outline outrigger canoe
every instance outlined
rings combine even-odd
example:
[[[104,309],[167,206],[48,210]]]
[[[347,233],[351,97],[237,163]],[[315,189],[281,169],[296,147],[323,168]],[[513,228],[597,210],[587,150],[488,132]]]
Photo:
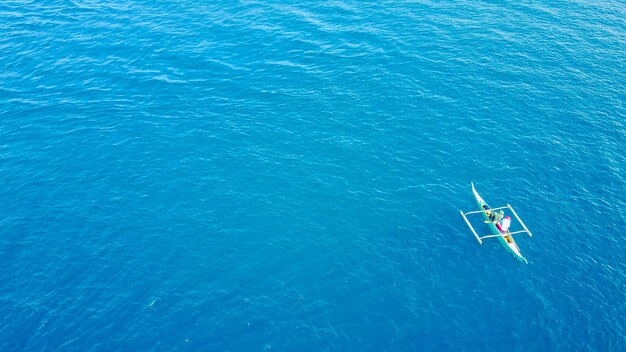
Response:
[[[497,238],[502,245],[515,257],[519,260],[528,263],[528,262],[522,255],[513,237],[514,234],[527,233],[530,237],[532,235],[515,211],[509,204],[505,206],[495,208],[491,208],[477,192],[472,181],[472,188],[478,207],[481,210],[466,212],[461,211],[460,213],[480,244],[482,244],[482,239],[491,238]],[[509,209],[523,228],[522,230],[512,232],[508,231],[502,232],[496,227],[496,223],[491,221],[485,210],[485,208],[491,211],[494,211],[502,209]],[[491,235],[479,236],[467,218],[467,215],[482,213],[484,219],[490,231]]]

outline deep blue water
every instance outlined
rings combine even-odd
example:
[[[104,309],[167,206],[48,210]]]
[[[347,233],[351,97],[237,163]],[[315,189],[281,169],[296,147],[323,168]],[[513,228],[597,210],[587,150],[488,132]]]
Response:
[[[626,196],[626,4],[619,1],[325,1],[299,3],[283,1],[1,1],[0,14],[0,351],[626,351]],[[516,238],[530,265],[517,261],[495,240],[479,245],[458,213],[475,209],[470,180],[491,206],[512,204],[535,236]]]

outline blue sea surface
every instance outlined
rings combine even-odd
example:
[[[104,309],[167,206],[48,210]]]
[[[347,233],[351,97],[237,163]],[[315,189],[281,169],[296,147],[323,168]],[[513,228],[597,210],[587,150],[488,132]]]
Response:
[[[0,351],[626,351],[626,4],[622,1],[386,1],[323,0],[312,2],[271,1],[107,0],[1,1],[0,7]],[[492,207],[511,204],[534,235],[515,237],[528,265],[515,259],[494,239],[478,243],[458,212],[476,210],[471,182]],[[487,234],[481,219],[471,218],[476,229]]]

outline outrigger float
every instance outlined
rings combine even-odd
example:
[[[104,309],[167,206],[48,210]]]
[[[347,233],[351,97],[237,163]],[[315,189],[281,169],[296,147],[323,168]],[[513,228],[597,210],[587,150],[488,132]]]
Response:
[[[494,208],[490,208],[489,206],[476,191],[472,181],[472,188],[479,210],[466,212],[460,211],[461,215],[480,244],[482,244],[482,239],[493,238],[497,238],[502,245],[515,257],[519,260],[528,263],[528,262],[522,255],[513,237],[514,234],[526,233],[532,237],[532,233],[528,229],[512,207],[508,204],[505,206]],[[491,221],[486,211],[487,210],[494,212],[502,209],[509,209],[522,226],[523,230],[516,231],[512,232],[508,231],[502,232],[496,226],[496,221]],[[480,237],[477,232],[471,224],[466,215],[477,214],[481,213],[490,230],[491,234]]]

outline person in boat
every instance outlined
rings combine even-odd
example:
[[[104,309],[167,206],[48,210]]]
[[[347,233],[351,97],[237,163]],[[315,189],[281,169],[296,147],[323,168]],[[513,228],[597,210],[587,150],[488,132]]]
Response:
[[[503,230],[502,226],[500,221],[502,220],[504,216],[504,212],[501,210],[498,212],[493,212],[493,217],[492,222],[501,233],[505,232],[507,231]]]
[[[502,221],[503,222],[496,222],[495,224],[498,229],[501,233],[507,233],[510,226],[511,221],[510,216],[506,216]]]
[[[501,227],[501,231],[506,232],[508,232],[511,222],[511,220],[510,216],[506,216],[502,221]]]
[[[488,205],[483,205],[483,208],[490,222],[497,223],[503,218],[503,212],[501,209],[499,212],[495,212],[491,210],[486,206]]]
[[[488,217],[491,222],[497,225],[504,216],[504,212],[501,210],[498,212],[491,211],[489,215],[488,213]]]
[[[482,208],[484,209],[485,213],[490,221],[493,221],[494,219],[495,213],[490,209],[489,209],[487,205],[483,205]]]

